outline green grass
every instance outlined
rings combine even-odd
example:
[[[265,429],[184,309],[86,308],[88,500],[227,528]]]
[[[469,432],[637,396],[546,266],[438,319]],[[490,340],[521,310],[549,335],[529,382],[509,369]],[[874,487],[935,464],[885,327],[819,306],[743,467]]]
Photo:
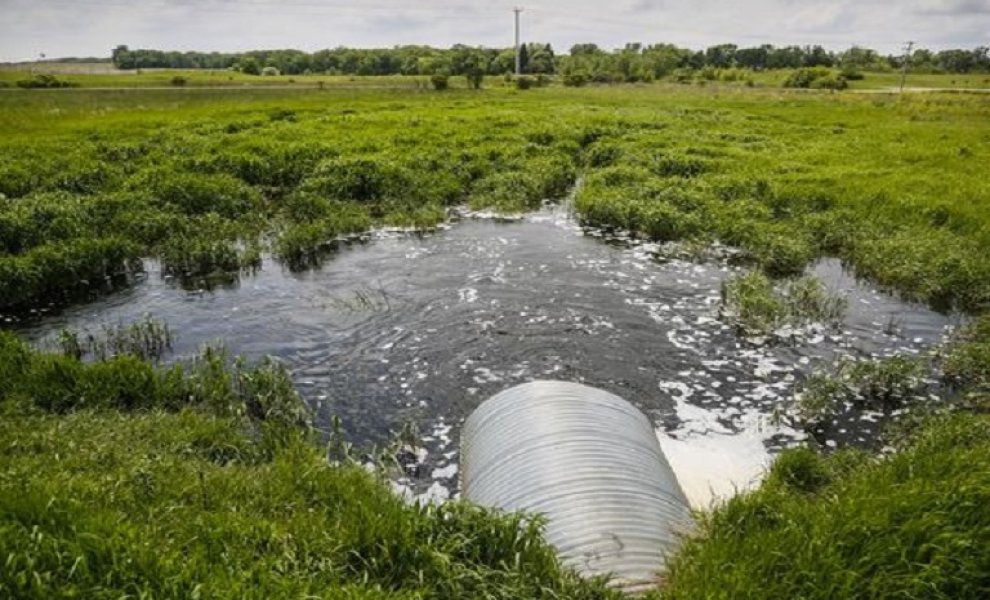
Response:
[[[324,75],[319,74],[301,75],[257,76],[226,70],[150,69],[127,71],[114,70],[110,65],[45,64],[37,66],[30,71],[19,65],[9,68],[0,68],[0,85],[14,86],[17,81],[29,79],[36,73],[51,74],[74,85],[91,88],[135,88],[174,87],[173,78],[180,77],[186,81],[181,87],[255,87],[288,86],[301,88],[364,87],[372,88],[387,87],[426,89],[431,87],[429,76],[412,75],[370,76]],[[751,71],[744,69],[709,69],[713,79],[709,80],[701,73],[695,74],[690,82],[696,85],[701,81],[704,85],[781,87],[794,70],[790,69]],[[907,88],[957,88],[990,89],[990,76],[983,74],[910,73],[906,82]],[[866,71],[863,79],[849,82],[851,89],[866,90],[885,90],[900,87],[901,73],[897,71],[882,72]],[[502,77],[485,77],[484,86],[501,87],[507,84]],[[468,88],[465,77],[449,77],[450,86],[457,88]],[[659,81],[660,85],[677,82],[677,73]],[[558,76],[555,85],[562,85],[563,78]]]
[[[833,326],[841,320],[846,308],[846,300],[828,293],[820,280],[810,275],[785,281],[777,285],[762,272],[748,272],[735,275],[722,283],[720,315],[726,320],[734,324],[743,335],[766,335],[783,326],[798,327],[816,322]]]
[[[668,587],[656,597],[667,599],[848,598],[983,598],[990,586],[990,478],[985,459],[990,449],[990,417],[958,415],[930,422],[899,453],[881,459],[850,451],[823,458],[808,450],[788,452],[777,461],[760,490],[735,497],[713,513],[703,516],[697,534],[669,564]]]
[[[119,354],[83,364],[72,347],[63,355],[33,351],[7,333],[0,333],[0,552],[0,597],[9,598],[404,598],[612,598],[601,582],[584,582],[563,568],[541,535],[541,521],[514,515],[499,515],[457,501],[440,507],[409,505],[390,491],[382,476],[352,461],[332,465],[306,425],[307,412],[283,369],[270,361],[251,367],[209,350],[190,366],[157,369],[137,356],[147,344],[122,344]]]

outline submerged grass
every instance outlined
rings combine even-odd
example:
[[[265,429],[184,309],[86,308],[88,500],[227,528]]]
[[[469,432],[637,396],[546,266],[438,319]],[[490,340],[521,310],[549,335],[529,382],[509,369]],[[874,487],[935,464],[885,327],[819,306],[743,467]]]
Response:
[[[158,361],[171,349],[174,336],[168,324],[149,315],[145,315],[142,319],[131,323],[104,324],[98,333],[65,329],[59,331],[56,341],[57,348],[66,356],[78,359],[89,357],[101,361],[113,356],[130,355],[145,360]]]
[[[926,399],[929,387],[926,378],[930,366],[923,360],[898,356],[890,358],[858,361],[847,360],[841,361],[828,373],[816,373],[810,376],[797,396],[795,406],[798,417],[807,428],[823,425],[851,407],[861,410],[888,412],[910,405],[915,405]]]
[[[842,320],[847,304],[845,298],[830,294],[819,279],[813,276],[808,276],[787,280],[777,284],[761,272],[753,271],[738,274],[726,280],[722,285],[720,313],[722,318],[734,324],[742,334],[752,336],[770,334],[782,326],[797,327],[813,323],[832,325]]]

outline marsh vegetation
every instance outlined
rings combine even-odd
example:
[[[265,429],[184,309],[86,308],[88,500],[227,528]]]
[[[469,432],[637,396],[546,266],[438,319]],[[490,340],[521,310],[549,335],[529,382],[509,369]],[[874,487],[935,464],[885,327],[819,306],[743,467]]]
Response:
[[[453,206],[520,214],[572,194],[572,208],[582,226],[647,242],[733,249],[722,285],[723,323],[744,337],[840,320],[849,306],[807,271],[821,257],[838,257],[854,274],[902,298],[974,318],[938,357],[840,363],[809,380],[796,408],[808,422],[825,421],[848,407],[893,412],[915,405],[934,376],[947,391],[931,414],[966,409],[916,427],[889,460],[845,450],[827,458],[803,452],[785,453],[761,490],[732,500],[703,519],[702,533],[673,564],[665,597],[762,596],[771,580],[775,595],[811,597],[932,592],[937,597],[975,597],[986,582],[985,523],[986,470],[966,468],[986,453],[986,419],[969,414],[987,408],[990,354],[985,313],[990,303],[990,183],[979,168],[990,161],[990,103],[970,95],[865,96],[709,87],[455,90],[332,89],[152,90],[128,93],[11,91],[0,96],[0,306],[8,321],[110,292],[155,259],[167,281],[196,289],[257,276],[259,267],[306,273],[331,263],[337,246],[374,228],[431,229],[447,221]],[[602,582],[582,582],[561,568],[533,522],[454,503],[438,507],[406,505],[358,464],[329,464],[311,427],[314,416],[282,364],[271,359],[251,365],[214,348],[157,365],[184,333],[151,319],[60,335],[50,352],[33,348],[10,333],[0,333],[0,553],[7,557],[0,590],[16,597],[142,594],[166,597],[267,597],[309,594],[339,597],[610,597]],[[334,296],[350,312],[390,305],[370,295]],[[611,324],[578,317],[569,327],[589,336]]]

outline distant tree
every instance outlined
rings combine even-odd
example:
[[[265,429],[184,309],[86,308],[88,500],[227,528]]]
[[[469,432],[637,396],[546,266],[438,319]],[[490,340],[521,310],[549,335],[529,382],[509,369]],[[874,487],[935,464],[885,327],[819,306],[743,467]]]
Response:
[[[960,49],[953,49],[941,51],[936,54],[934,58],[937,68],[944,71],[954,73],[965,73],[975,71],[985,71],[990,70],[990,60],[987,47],[979,47],[971,51]]]
[[[833,56],[820,45],[804,48],[804,57],[803,62],[804,66],[813,67],[821,66],[832,67],[835,61]]]
[[[903,57],[897,54],[883,56],[871,49],[854,47],[836,55],[817,45],[776,47],[768,44],[740,49],[732,44],[714,45],[703,51],[694,51],[669,44],[644,45],[637,42],[627,44],[614,51],[606,51],[591,43],[573,45],[568,55],[557,57],[549,43],[526,43],[521,50],[523,71],[531,74],[580,73],[590,81],[602,83],[622,80],[639,81],[668,76],[678,69],[699,71],[706,67],[715,70],[736,66],[755,70],[812,67],[839,67],[853,71],[887,70],[902,67]],[[317,73],[371,75],[429,75],[437,72],[437,64],[443,64],[446,74],[467,77],[480,60],[486,75],[512,73],[515,68],[515,52],[513,48],[499,49],[475,48],[459,44],[445,50],[421,46],[402,46],[374,49],[333,48],[310,53],[289,49],[226,53],[181,52],[131,48],[122,44],[112,49],[110,61],[120,69],[162,68],[205,69],[237,68],[246,73],[260,74],[262,67],[273,67],[283,74]],[[986,46],[973,49],[951,49],[936,53],[922,49],[917,49],[910,58],[912,68],[962,73],[990,71],[990,59]]]
[[[689,52],[670,44],[658,44],[649,46],[642,50],[641,59],[642,68],[652,74],[653,78],[659,78],[667,76],[677,69],[688,56]]]
[[[471,89],[480,89],[482,85],[485,75],[488,70],[488,59],[486,55],[479,51],[474,51],[467,54],[460,64],[460,66],[467,81],[468,85]]]
[[[527,45],[528,49],[526,53],[526,58],[524,72],[538,74],[553,74],[555,70],[555,57],[554,52],[550,44],[542,44],[532,43]]]
[[[576,44],[572,46],[569,52],[570,56],[582,56],[603,54],[602,50],[595,44],[591,43],[584,43],[580,44]]]
[[[706,64],[706,54],[702,51],[698,51],[690,54],[690,55],[685,62],[685,66],[695,69],[702,69]]]
[[[793,68],[798,68],[802,66],[804,54],[803,50],[797,46],[788,46],[781,48],[771,48],[768,58],[768,68],[772,69]]]
[[[518,57],[519,70],[523,73],[527,73],[529,68],[529,52],[526,44],[522,44],[519,50],[519,59]]]
[[[246,57],[239,62],[239,69],[242,73],[250,75],[261,75],[261,67],[259,61],[252,57]]]
[[[503,74],[513,72],[515,68],[515,49],[509,48],[498,53],[492,62],[490,69],[491,74]]]
[[[909,60],[909,66],[915,70],[930,70],[935,68],[935,57],[933,52],[927,49],[916,49],[913,53]]]
[[[705,52],[705,65],[717,68],[728,68],[733,66],[735,61],[735,54],[738,47],[734,44],[722,44],[707,48]]]
[[[117,68],[122,68],[122,62],[129,58],[129,49],[127,45],[119,45],[112,50],[111,61]]]
[[[839,54],[839,64],[844,67],[849,66],[864,69],[875,68],[885,64],[875,50],[864,48],[858,46],[854,46]]]
[[[758,47],[738,49],[735,53],[735,61],[738,66],[755,70],[762,70],[768,68],[769,58],[773,46],[769,45],[763,45]]]
[[[430,77],[431,83],[435,90],[442,91],[448,89],[449,85],[449,79],[448,75],[444,74],[435,74]]]

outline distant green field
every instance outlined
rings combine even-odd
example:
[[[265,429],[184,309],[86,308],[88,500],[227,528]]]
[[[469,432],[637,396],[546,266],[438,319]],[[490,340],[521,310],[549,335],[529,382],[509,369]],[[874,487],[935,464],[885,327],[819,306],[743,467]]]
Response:
[[[42,64],[29,70],[20,64],[0,69],[0,86],[11,86],[38,73],[51,73],[64,80],[82,87],[111,87],[130,88],[175,86],[175,78],[182,78],[186,87],[294,86],[303,87],[336,86],[361,87],[429,87],[429,76],[401,76],[295,75],[257,76],[226,70],[193,70],[171,69],[117,70],[108,64],[88,65],[83,64]],[[912,73],[907,77],[906,88],[949,88],[990,89],[990,74],[944,74]],[[874,90],[900,87],[900,72],[865,72],[863,80],[850,81],[850,88],[856,90]],[[760,86],[780,87],[792,72],[789,68],[762,72],[740,71],[745,79],[737,82],[716,82],[717,85],[744,85],[747,78]],[[488,76],[488,86],[504,86],[501,77]],[[453,87],[467,87],[463,77],[451,77]],[[669,77],[657,83],[672,83],[673,79]]]
[[[266,76],[254,76],[232,71],[152,69],[143,71],[112,71],[97,73],[73,72],[56,74],[58,78],[83,87],[118,87],[122,88],[161,87],[177,87],[174,81],[177,77],[185,79],[183,86],[196,87],[290,86],[318,87],[322,81],[323,85],[384,86],[403,86],[414,87],[428,84],[428,77],[414,76],[389,76],[371,77],[322,75]],[[9,70],[0,70],[0,81],[12,86],[18,81],[29,78],[34,74],[25,71]],[[39,69],[34,73],[44,73],[46,69]]]

